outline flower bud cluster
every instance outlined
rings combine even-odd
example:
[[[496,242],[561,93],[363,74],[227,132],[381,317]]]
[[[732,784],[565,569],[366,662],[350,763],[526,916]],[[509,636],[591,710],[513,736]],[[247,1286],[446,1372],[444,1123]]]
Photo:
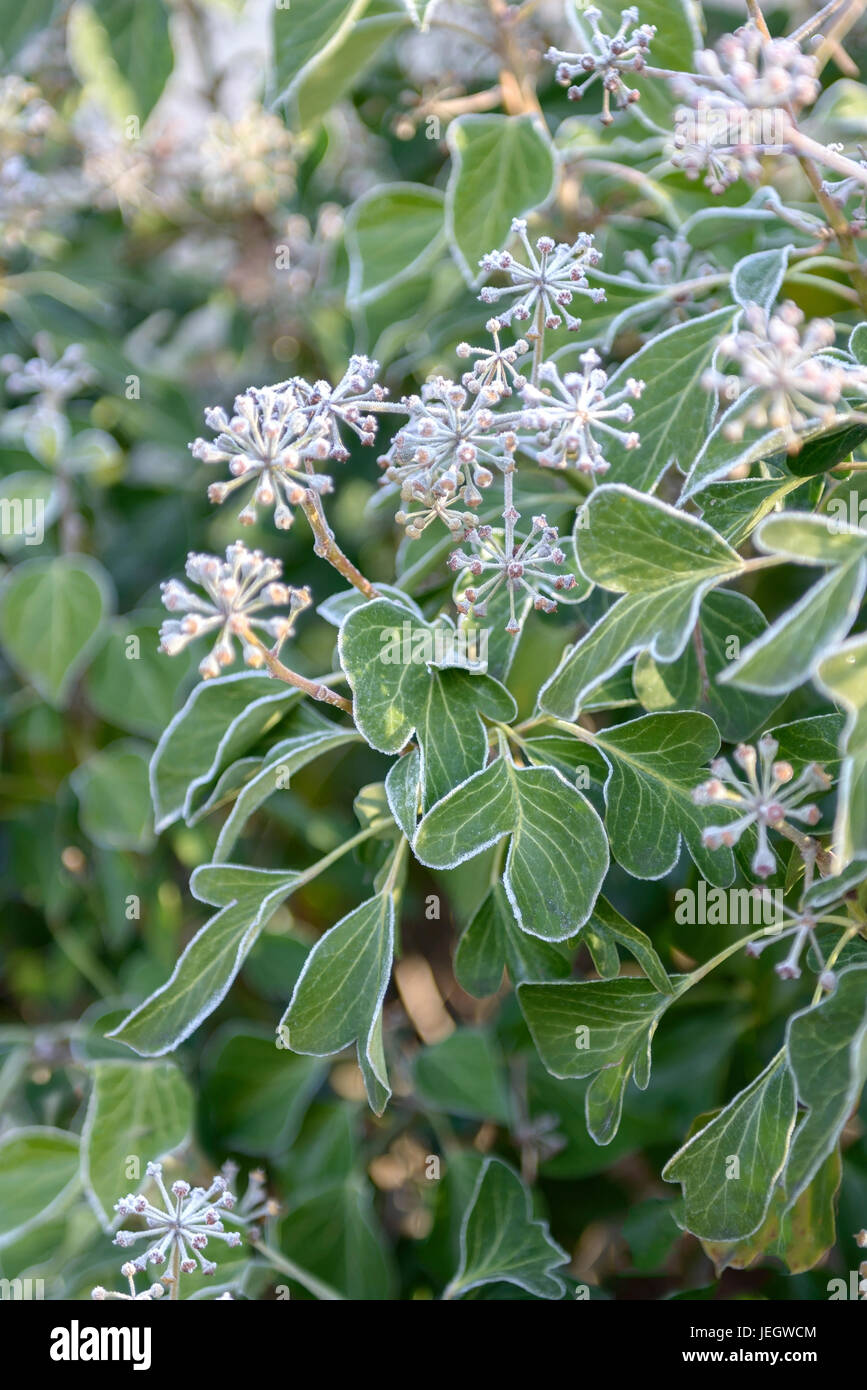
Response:
[[[768,841],[768,829],[777,829],[785,822],[796,821],[813,827],[821,819],[818,805],[802,803],[813,793],[828,791],[832,780],[818,764],[809,764],[796,779],[791,763],[777,759],[779,744],[771,735],[761,736],[757,746],[741,744],[735,749],[734,760],[745,775],[739,776],[725,757],[717,758],[710,765],[713,777],[693,791],[693,801],[700,806],[717,805],[735,810],[740,814],[732,821],[705,828],[702,836],[703,844],[712,849],[735,845],[749,827],[755,827],[758,842],[752,861],[753,872],[760,878],[767,878],[777,868],[777,858]]]
[[[581,18],[589,24],[592,35],[592,48],[586,51],[573,53],[550,47],[545,56],[548,61],[556,64],[556,81],[568,89],[567,94],[570,100],[579,100],[597,80],[601,82],[603,93],[602,124],[612,123],[611,100],[613,96],[616,109],[624,109],[640,99],[640,92],[625,80],[626,76],[641,73],[646,66],[650,45],[657,28],[646,23],[636,27],[639,15],[637,7],[629,7],[621,12],[621,23],[614,35],[607,35],[600,27],[601,12],[596,6],[581,11]]]
[[[309,589],[296,589],[279,582],[282,569],[279,561],[266,558],[260,550],[249,551],[239,540],[227,548],[225,562],[212,555],[190,553],[186,565],[187,577],[205,591],[205,599],[174,579],[161,585],[163,602],[169,612],[185,614],[181,619],[165,619],[160,630],[161,649],[169,655],[176,655],[198,638],[216,632],[217,639],[211,651],[198,666],[203,679],[216,678],[235,658],[235,638],[240,641],[245,664],[259,669],[265,664],[265,650],[253,631],[258,628],[272,638],[276,651],[293,631],[298,613],[311,604]],[[267,619],[255,616],[269,606],[288,607],[288,614]]]

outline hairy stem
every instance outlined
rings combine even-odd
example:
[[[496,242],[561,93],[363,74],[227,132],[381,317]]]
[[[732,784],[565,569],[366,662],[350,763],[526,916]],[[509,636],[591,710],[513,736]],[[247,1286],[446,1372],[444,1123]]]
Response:
[[[312,698],[341,709],[351,714],[353,709],[352,702],[333,691],[324,683],[310,680],[284,665],[274,651],[266,647],[249,626],[245,626],[241,635],[260,652],[269,671],[272,676],[302,691]]]

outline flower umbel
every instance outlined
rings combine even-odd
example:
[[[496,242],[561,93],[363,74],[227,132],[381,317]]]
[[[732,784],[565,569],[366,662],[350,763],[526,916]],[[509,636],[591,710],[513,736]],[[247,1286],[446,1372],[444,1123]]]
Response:
[[[170,612],[183,612],[183,619],[165,619],[160,630],[161,649],[169,655],[176,655],[198,637],[218,631],[217,640],[211,652],[198,666],[203,679],[214,678],[235,659],[234,638],[240,639],[244,663],[257,669],[264,665],[264,652],[252,629],[258,628],[273,639],[276,651],[292,632],[299,612],[310,605],[311,597],[308,589],[296,589],[278,582],[282,571],[280,561],[266,558],[260,550],[250,551],[239,540],[227,548],[225,562],[214,556],[191,553],[187,559],[186,572],[189,579],[203,588],[207,597],[203,598],[175,579],[162,584],[163,603]],[[270,606],[289,607],[288,615],[264,619],[255,615]]]
[[[527,265],[517,261],[509,251],[494,251],[485,255],[479,264],[486,273],[504,272],[512,283],[502,287],[484,286],[478,298],[485,304],[495,304],[505,296],[517,296],[513,303],[496,311],[500,325],[531,320],[540,312],[546,327],[553,329],[560,326],[562,313],[570,330],[577,330],[582,322],[567,311],[576,293],[585,294],[596,304],[605,300],[605,291],[600,288],[590,289],[586,272],[602,260],[590,234],[582,232],[573,244],[555,242],[548,236],[539,237],[535,250],[528,241],[526,220],[514,219],[511,229],[518,235],[526,254]],[[534,327],[526,335],[531,339],[538,336]]]
[[[525,594],[531,598],[536,609],[549,614],[557,609],[557,603],[548,591],[566,592],[577,584],[574,575],[551,572],[566,563],[566,556],[560,548],[557,528],[549,526],[544,515],[533,516],[530,534],[522,540],[516,538],[508,550],[501,535],[487,525],[476,528],[468,537],[473,549],[470,553],[459,549],[450,554],[448,565],[454,571],[468,571],[471,578],[483,581],[465,588],[456,603],[459,612],[479,618],[486,616],[488,602],[505,584],[509,601],[509,616],[505,631],[519,633],[521,625],[516,612],[515,599]],[[504,515],[510,532],[519,517],[513,508]]]
[[[403,404],[409,414],[409,421],[395,435],[388,453],[378,460],[387,481],[399,484],[403,501],[420,503],[425,526],[438,515],[454,530],[459,513],[445,514],[458,496],[468,507],[477,507],[482,500],[482,490],[492,485],[494,468],[509,469],[518,442],[513,427],[520,422],[520,414],[496,415],[491,407],[499,401],[499,393],[493,385],[482,386],[472,397],[464,387],[444,377],[430,379],[419,396],[408,397]],[[397,516],[399,524],[410,524],[410,539],[424,529],[403,510]]]
[[[238,516],[243,525],[256,522],[258,506],[273,507],[274,521],[279,529],[289,529],[294,519],[292,508],[302,504],[312,495],[332,492],[332,478],[315,471],[314,464],[331,458],[344,463],[350,454],[341,440],[339,426],[345,423],[366,446],[374,442],[378,422],[369,411],[385,402],[385,389],[373,383],[379,364],[362,356],[351,357],[347,371],[335,387],[324,381],[310,383],[299,377],[274,386],[251,388],[235,398],[232,418],[220,407],[206,409],[205,422],[218,434],[213,442],[198,437],[190,446],[193,456],[209,464],[227,463],[234,479],[213,483],[207,491],[211,502],[220,503],[245,483],[256,481],[251,497]]]
[[[711,368],[702,379],[706,389],[719,390],[724,397],[735,400],[743,389],[755,389],[755,398],[748,408],[725,425],[725,435],[738,441],[748,426],[783,430],[789,454],[797,453],[803,444],[799,433],[811,422],[831,423],[836,415],[836,406],[851,376],[843,363],[821,354],[835,342],[834,324],[824,319],[812,319],[804,329],[804,312],[788,300],[772,315],[755,304],[744,310],[744,326],[721,340],[720,354],[738,364],[739,376],[730,376]]]
[[[129,1288],[128,1293],[107,1290],[101,1286],[95,1287],[91,1293],[91,1298],[96,1301],[114,1300],[131,1301],[152,1301],[162,1298],[165,1293],[165,1286],[161,1283],[155,1283],[140,1292],[136,1292],[135,1283],[135,1276],[140,1272],[136,1264],[132,1262],[126,1262],[121,1268],[121,1274],[128,1280]]]
[[[818,764],[809,764],[796,779],[790,762],[776,760],[779,744],[774,738],[766,734],[759,741],[757,747],[741,743],[735,750],[734,759],[745,775],[740,778],[726,758],[715,759],[710,765],[713,777],[693,791],[693,800],[699,806],[718,805],[735,809],[741,814],[730,823],[707,827],[702,834],[703,844],[712,849],[736,844],[746,829],[754,824],[758,838],[758,845],[751,866],[758,877],[766,878],[776,870],[777,861],[768,839],[768,828],[778,829],[784,822],[793,820],[812,826],[821,818],[819,808],[814,804],[802,804],[809,794],[828,790],[832,780]]]
[[[523,339],[518,339],[512,347],[503,347],[500,342],[500,332],[503,326],[499,319],[491,318],[485,326],[493,339],[493,346],[488,348],[473,347],[468,343],[461,343],[456,347],[457,354],[461,359],[478,358],[471,370],[463,375],[462,382],[471,393],[477,394],[484,388],[490,386],[501,396],[511,395],[513,387],[520,390],[526,383],[526,379],[517,371],[516,361],[529,351],[529,344]]]
[[[624,388],[607,396],[608,375],[600,366],[601,358],[592,348],[580,356],[583,373],[571,372],[561,376],[554,362],[543,363],[539,372],[540,380],[549,382],[554,389],[550,394],[530,385],[524,387],[523,396],[528,407],[523,423],[538,431],[536,442],[541,450],[537,459],[541,466],[562,469],[575,466],[581,472],[595,474],[606,472],[610,466],[593,431],[600,431],[618,441],[627,449],[637,448],[641,440],[636,432],[622,430],[617,424],[631,424],[635,414],[628,398],[639,399],[646,383],[631,377]]]
[[[143,1239],[149,1242],[147,1249],[131,1263],[136,1271],[143,1271],[148,1264],[160,1266],[177,1256],[180,1273],[194,1273],[198,1265],[205,1275],[213,1274],[218,1266],[201,1253],[212,1239],[220,1240],[230,1247],[237,1247],[242,1242],[239,1232],[225,1232],[222,1219],[224,1212],[231,1210],[235,1201],[224,1176],[216,1176],[207,1191],[200,1187],[192,1188],[184,1179],[173,1182],[170,1195],[163,1181],[161,1163],[148,1163],[146,1172],[154,1181],[164,1205],[163,1210],[153,1204],[142,1194],[123,1197],[114,1206],[121,1216],[142,1216],[147,1228],[140,1231],[119,1230],[113,1243],[125,1249]]]
[[[602,124],[609,125],[614,118],[610,108],[612,95],[617,109],[623,109],[640,99],[640,92],[623,80],[626,74],[643,72],[650,45],[656,33],[656,26],[644,24],[629,31],[630,26],[638,24],[639,12],[636,6],[621,11],[621,24],[613,36],[606,35],[600,28],[601,11],[594,7],[583,10],[582,15],[592,30],[592,50],[573,53],[550,47],[545,56],[548,62],[557,63],[556,80],[568,89],[569,100],[580,100],[586,91],[597,79],[601,80],[603,92]],[[578,85],[574,79],[583,79]]]
[[[35,357],[25,360],[14,354],[7,354],[0,361],[0,369],[7,373],[7,389],[13,394],[34,396],[37,407],[61,411],[67,401],[96,379],[96,374],[86,361],[83,347],[79,344],[69,344],[58,358],[55,354],[50,334],[38,333],[33,341],[38,353]]]
[[[754,109],[801,109],[815,101],[820,91],[815,58],[802,52],[798,42],[791,38],[769,38],[752,21],[732,33],[723,35],[714,48],[701,50],[695,58],[698,78],[688,74],[678,74],[673,83],[676,93],[694,105],[707,100],[716,105]]]

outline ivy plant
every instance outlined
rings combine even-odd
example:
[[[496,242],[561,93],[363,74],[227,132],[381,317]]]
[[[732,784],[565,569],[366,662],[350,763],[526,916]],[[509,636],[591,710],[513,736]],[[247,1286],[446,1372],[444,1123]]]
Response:
[[[843,1158],[852,1149],[852,1191],[867,1191],[858,1115],[867,1068],[867,497],[867,362],[866,163],[855,149],[866,106],[833,4],[775,13],[751,2],[732,33],[711,4],[558,6],[292,3],[273,12],[264,122],[276,122],[272,174],[285,136],[302,198],[340,111],[374,125],[387,108],[402,150],[346,203],[329,313],[345,315],[327,354],[281,343],[283,370],[213,380],[189,475],[216,510],[203,545],[171,564],[158,640],[148,616],[147,696],[130,694],[129,737],[96,749],[69,775],[82,831],[111,852],[156,856],[170,842],[187,871],[184,900],[197,925],[92,1003],[69,1043],[88,1090],[83,1124],[23,1123],[0,1135],[0,1259],[83,1194],[93,1219],[129,1255],[120,1291],[106,1274],[94,1297],[262,1296],[279,1279],[300,1298],[395,1298],[400,1277],[357,1146],[379,1193],[413,1189],[415,1282],[442,1299],[590,1297],[573,1223],[557,1220],[553,1189],[646,1146],[652,1177],[646,1207],[623,1228],[638,1271],[661,1269],[678,1239],[700,1245],[716,1273],[753,1265],[805,1276],[835,1244]],[[91,383],[79,356],[53,362],[46,353],[5,360],[16,444],[59,472],[67,535],[52,555],[15,559],[0,591],[0,642],[11,672],[52,710],[67,710],[82,682],[110,721],[129,624],[107,627],[115,596],[100,560],[69,541],[75,408]],[[167,36],[148,32],[149,64],[133,62],[134,30],[117,27],[118,7],[78,6],[76,53],[87,55],[85,25],[98,26],[145,119],[165,82]],[[195,1187],[176,1158],[195,1130],[212,1172]],[[126,1197],[117,1183],[136,1128],[150,1147]],[[455,86],[415,76],[446,67],[450,43],[469,55]],[[318,778],[339,813],[322,822]],[[8,1199],[26,1170],[25,1201]]]

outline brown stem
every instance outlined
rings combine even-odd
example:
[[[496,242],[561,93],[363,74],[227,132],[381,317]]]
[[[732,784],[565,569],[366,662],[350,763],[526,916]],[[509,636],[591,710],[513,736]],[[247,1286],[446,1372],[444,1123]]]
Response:
[[[814,855],[816,866],[823,877],[829,877],[836,872],[835,860],[832,853],[818,845],[815,840],[784,821],[775,827],[778,832],[796,846],[805,856]]]
[[[302,503],[302,508],[313,532],[315,540],[314,551],[317,556],[326,560],[351,584],[369,599],[379,597],[379,593],[342,551],[327,523],[317,494],[310,490],[309,499]]]
[[[835,200],[823,190],[821,177],[808,148],[815,144],[792,127],[787,137],[798,153],[798,159],[816,198],[831,226],[843,257],[852,262],[851,279],[862,308],[867,313],[867,273],[859,262],[854,238],[850,225]],[[867,170],[860,170],[860,175],[867,182]]]
[[[771,35],[760,6],[758,0],[747,0],[747,6],[750,17],[756,27],[765,39],[770,39]]]
[[[322,683],[309,680],[284,665],[273,651],[267,648],[249,627],[245,626],[241,634],[245,641],[256,647],[261,654],[270,673],[274,677],[301,690],[312,698],[341,709],[351,714],[353,710],[352,703]]]

